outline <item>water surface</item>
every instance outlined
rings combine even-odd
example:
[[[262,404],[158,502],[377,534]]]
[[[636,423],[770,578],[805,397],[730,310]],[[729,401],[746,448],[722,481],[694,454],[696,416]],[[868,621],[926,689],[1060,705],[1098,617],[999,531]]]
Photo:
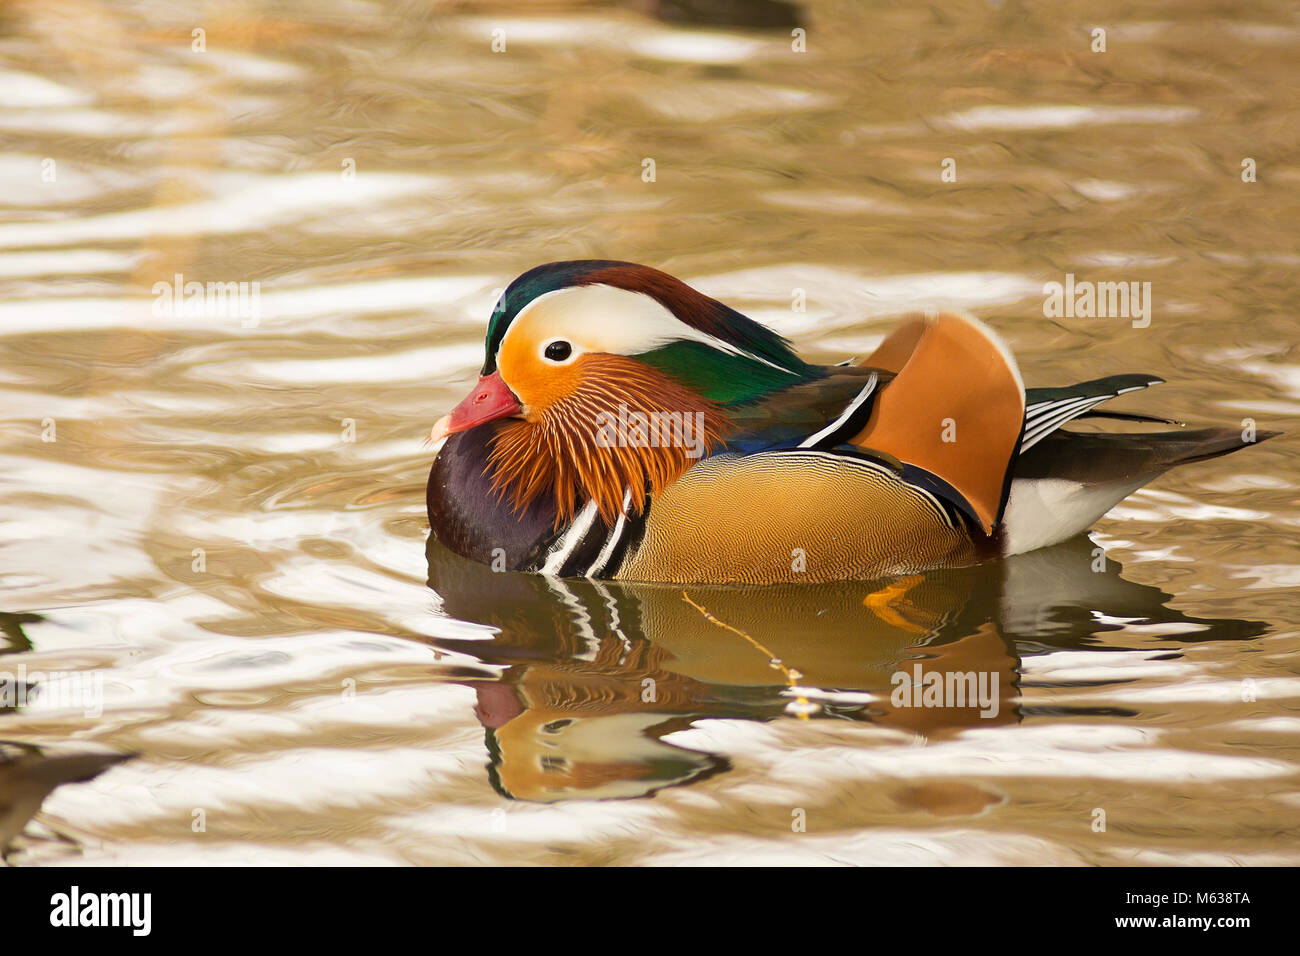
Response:
[[[56,1],[8,5],[0,16],[0,668],[38,686],[34,702],[0,712],[0,787],[46,799],[34,821],[0,823],[14,863],[1300,863],[1300,563],[1297,559],[1300,374],[1294,295],[1300,213],[1300,19],[1288,3],[1093,5],[947,4],[942,8],[822,2],[768,10],[768,26],[690,25],[673,5],[303,2],[201,7]],[[1009,339],[1030,385],[1057,385],[1124,371],[1156,373],[1169,383],[1115,407],[1289,434],[1238,455],[1177,470],[1131,497],[1084,538],[1000,564],[904,580],[761,590],[661,588],[495,575],[426,542],[424,432],[474,381],[486,318],[501,286],[541,260],[616,257],[660,266],[785,332],[814,361],[865,353],[911,309],[964,307]],[[1044,317],[1042,286],[1065,278],[1152,283],[1153,321]],[[915,668],[989,674],[999,709],[897,707],[891,676]],[[259,282],[257,316],[159,309],[154,284]],[[791,50],[790,21],[807,29],[807,52]]]

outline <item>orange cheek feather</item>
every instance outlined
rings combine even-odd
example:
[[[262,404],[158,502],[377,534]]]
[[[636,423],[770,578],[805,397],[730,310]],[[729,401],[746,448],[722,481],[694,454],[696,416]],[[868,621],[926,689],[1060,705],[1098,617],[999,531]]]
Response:
[[[499,353],[498,364],[502,377],[524,407],[526,420],[535,422],[550,408],[570,395],[577,389],[583,378],[583,368],[593,357],[585,354],[567,365],[557,365],[544,362],[538,355],[540,342],[526,339],[512,342]]]
[[[499,362],[503,376],[525,407],[526,420],[507,423],[498,434],[490,460],[496,491],[509,496],[517,509],[546,491],[555,495],[557,526],[572,519],[583,500],[594,500],[605,523],[612,524],[622,509],[625,491],[632,491],[629,507],[634,514],[642,510],[645,492],[655,497],[696,461],[681,444],[610,443],[601,440],[608,425],[602,425],[601,414],[617,415],[620,407],[647,414],[658,412],[690,417],[703,427],[698,437],[704,448],[713,447],[731,427],[723,411],[656,370],[630,357],[591,352],[566,365],[552,365],[522,349],[502,352]]]

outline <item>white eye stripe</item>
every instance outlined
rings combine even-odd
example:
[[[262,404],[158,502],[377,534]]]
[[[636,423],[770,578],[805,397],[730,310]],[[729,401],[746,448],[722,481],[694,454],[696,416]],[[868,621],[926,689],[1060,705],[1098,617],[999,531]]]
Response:
[[[557,339],[569,341],[575,350],[635,356],[679,340],[697,341],[729,354],[740,355],[784,371],[781,366],[686,324],[655,299],[645,294],[605,285],[563,287],[540,295],[519,311],[499,344],[496,357],[498,361],[507,342],[523,328],[538,336],[544,346]]]

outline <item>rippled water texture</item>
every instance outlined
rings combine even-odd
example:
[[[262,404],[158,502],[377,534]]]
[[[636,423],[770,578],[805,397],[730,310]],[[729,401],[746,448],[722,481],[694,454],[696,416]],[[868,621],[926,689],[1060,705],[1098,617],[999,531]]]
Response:
[[[622,863],[767,862],[1113,864],[1300,862],[1300,640],[1297,459],[1300,413],[1295,277],[1300,260],[1300,17],[1291,3],[897,4],[738,5],[761,25],[688,23],[690,4],[317,2],[186,4],[27,0],[0,7],[0,672],[35,686],[35,698],[1,707],[0,836],[15,863]],[[426,543],[424,433],[473,381],[494,291],[538,261],[593,255],[654,263],[775,326],[821,362],[864,352],[912,308],[966,307],[1011,341],[1029,384],[1056,385],[1123,371],[1156,373],[1169,384],[1114,405],[1189,421],[1284,430],[1282,439],[1168,474],[1115,509],[1089,537],[999,564],[896,582],[755,590],[680,590],[495,575]],[[1153,320],[1044,318],[1042,286],[1065,278],[1151,282]],[[890,675],[916,666],[991,674],[998,712],[898,706]],[[256,316],[163,309],[154,285],[180,281],[260,283]],[[807,29],[807,52],[792,51],[791,25]]]

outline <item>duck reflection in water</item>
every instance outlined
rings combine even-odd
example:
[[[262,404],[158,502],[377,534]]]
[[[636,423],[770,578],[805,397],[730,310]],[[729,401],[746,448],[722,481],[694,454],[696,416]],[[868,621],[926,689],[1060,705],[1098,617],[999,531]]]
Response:
[[[430,539],[427,550],[430,583],[448,616],[497,629],[491,640],[437,639],[437,645],[504,669],[494,676],[462,680],[477,691],[476,715],[485,728],[491,784],[507,798],[542,802],[639,797],[728,770],[726,756],[681,747],[662,738],[709,718],[766,721],[785,716],[866,722],[931,736],[982,726],[1013,724],[1035,714],[1098,714],[1098,710],[1027,709],[1019,700],[1021,657],[1094,645],[1100,633],[1119,629],[1114,619],[1136,624],[1180,624],[1174,641],[1244,639],[1263,632],[1253,621],[1194,619],[1168,607],[1169,593],[1131,581],[1084,536],[1051,548],[973,567],[930,572],[887,581],[753,587],[682,587],[557,578],[503,571],[461,558]]]

